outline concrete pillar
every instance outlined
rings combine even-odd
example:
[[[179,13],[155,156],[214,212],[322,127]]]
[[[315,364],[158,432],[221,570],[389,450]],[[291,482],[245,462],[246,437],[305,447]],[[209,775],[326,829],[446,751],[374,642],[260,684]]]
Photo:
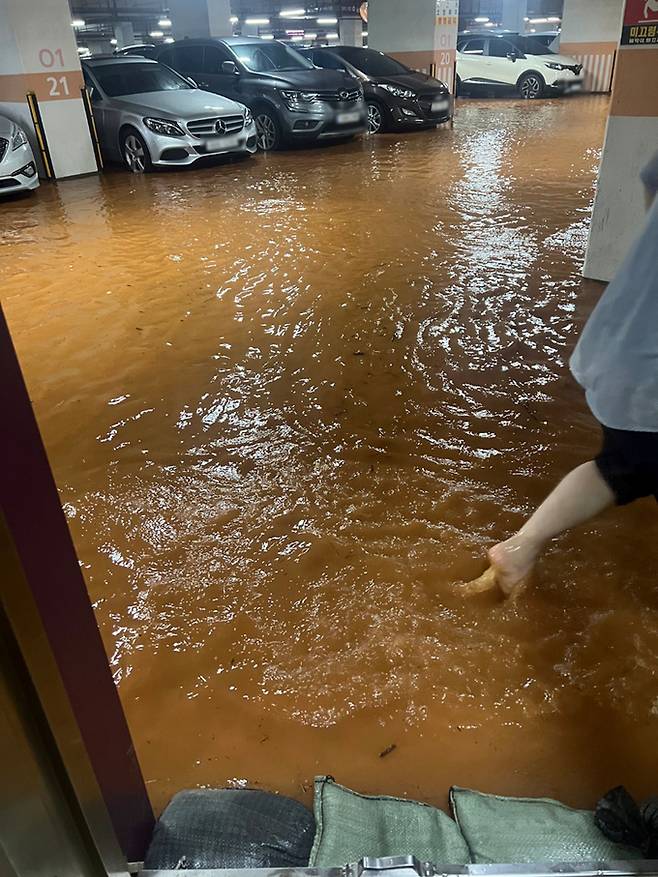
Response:
[[[560,40],[560,51],[573,56],[583,65],[585,73],[585,90],[593,92],[607,92],[611,90],[615,56],[619,42],[624,0],[597,0],[595,7],[590,0],[565,0],[563,12],[562,30]]]
[[[114,47],[109,39],[98,40],[94,41],[90,47],[92,55],[105,54],[112,54]]]
[[[13,119],[26,130],[31,140],[35,156],[39,156],[35,132],[26,98],[27,92],[33,92],[37,98],[55,177],[60,178],[95,172],[97,167],[81,95],[83,81],[68,0],[0,0],[0,113]]]
[[[128,21],[121,21],[114,25],[114,35],[117,40],[117,44],[116,48],[123,48],[123,47],[135,44],[134,28],[132,22]]]
[[[241,26],[241,32],[243,36],[258,37],[259,35],[259,31],[260,25],[251,23],[247,23],[244,19]],[[260,17],[259,15],[254,17]]]
[[[218,37],[232,35],[230,0],[169,0],[169,11],[172,22],[173,36],[177,39],[209,37]]]
[[[526,21],[528,5],[527,0],[503,0],[502,5],[502,28],[516,32],[524,33],[526,29]]]
[[[233,28],[230,21],[231,13],[231,7],[230,0],[206,0],[208,8],[209,28],[211,37],[216,37],[231,36],[233,33]]]
[[[452,87],[459,11],[459,0],[415,0],[414,4],[401,3],[397,0],[369,0],[368,11],[368,47],[391,54],[409,67],[433,74]]]
[[[586,277],[607,281],[611,280],[644,222],[644,195],[639,172],[658,149],[658,43],[658,9],[645,0],[627,0],[621,42],[617,57],[614,86],[593,214],[584,272]]]
[[[169,14],[172,21],[172,34],[175,39],[210,37],[210,33],[208,13],[208,8],[206,0],[169,0]]]
[[[353,18],[341,18],[338,23],[339,42],[341,45],[352,46],[361,48],[363,45],[363,23],[361,18],[351,17]]]

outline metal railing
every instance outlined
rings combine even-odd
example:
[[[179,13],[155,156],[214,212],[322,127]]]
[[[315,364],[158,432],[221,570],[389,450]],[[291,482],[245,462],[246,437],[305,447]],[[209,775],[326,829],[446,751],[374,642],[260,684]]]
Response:
[[[658,861],[640,860],[623,862],[561,863],[518,864],[514,865],[490,864],[441,865],[429,862],[422,862],[414,857],[391,857],[387,858],[364,858],[357,862],[340,867],[324,868],[223,869],[184,870],[185,877],[385,877],[459,877],[556,877],[626,877],[658,875]],[[170,877],[180,875],[181,871],[161,870],[141,870],[138,877]]]

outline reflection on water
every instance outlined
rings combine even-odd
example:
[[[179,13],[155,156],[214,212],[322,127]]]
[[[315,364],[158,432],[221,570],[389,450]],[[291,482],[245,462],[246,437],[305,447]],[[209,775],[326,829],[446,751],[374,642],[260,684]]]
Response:
[[[568,353],[601,288],[579,279],[607,104],[603,98],[524,103],[467,101],[453,130],[391,136],[142,179],[118,172],[64,184],[3,206],[0,234],[5,303],[111,662],[156,806],[183,786],[248,782],[309,798],[312,774],[327,771],[365,791],[409,794],[442,804],[450,782],[504,792],[554,794],[587,806],[607,787],[624,780],[636,794],[649,793],[656,770],[658,624],[657,549],[647,504],[615,513],[559,541],[542,563],[540,584],[515,609],[486,597],[464,603],[454,584],[481,571],[485,546],[514,530],[557,478],[593,451],[598,433],[565,369]],[[395,742],[395,752],[382,761],[378,754]]]

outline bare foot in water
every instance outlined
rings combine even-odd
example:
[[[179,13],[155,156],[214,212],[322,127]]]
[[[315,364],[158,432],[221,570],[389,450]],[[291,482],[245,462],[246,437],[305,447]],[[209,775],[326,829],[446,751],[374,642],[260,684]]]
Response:
[[[470,597],[490,591],[497,588],[496,571],[491,565],[479,578],[464,583],[460,583],[458,587],[463,596]]]
[[[505,595],[510,596],[525,582],[533,570],[540,550],[538,546],[527,537],[520,534],[517,534],[509,539],[494,546],[488,551],[488,555],[496,582]]]

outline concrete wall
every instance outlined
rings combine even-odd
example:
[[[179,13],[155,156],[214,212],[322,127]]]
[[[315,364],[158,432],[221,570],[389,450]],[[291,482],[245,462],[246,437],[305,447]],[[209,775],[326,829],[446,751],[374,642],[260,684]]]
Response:
[[[368,15],[368,33],[369,47],[388,53],[434,52],[434,34],[436,13],[434,3],[417,0],[411,3],[398,0],[369,0]]]
[[[232,34],[230,0],[169,0],[169,10],[172,21],[172,28],[173,36],[177,39],[227,36]]]
[[[452,87],[458,18],[459,0],[416,0],[406,3],[399,0],[369,0],[368,19],[368,47],[391,54],[410,68],[433,74]]]
[[[566,54],[574,56],[583,65],[585,72],[585,87],[587,91],[598,92],[610,91],[612,84],[615,56],[620,39],[624,0],[565,0],[560,46],[560,50]]]
[[[605,149],[600,172],[584,272],[585,277],[609,282],[619,267],[635,238],[642,228],[644,219],[644,189],[638,174],[658,148],[658,118],[641,117],[610,117],[608,125]]]
[[[607,281],[611,280],[645,222],[644,194],[639,172],[658,149],[658,43],[651,44],[653,37],[649,36],[646,45],[631,44],[632,26],[638,22],[638,14],[648,17],[648,25],[658,26],[658,10],[653,11],[649,5],[642,13],[643,4],[631,6],[629,1],[629,26],[624,45],[618,49],[614,87],[595,201],[584,273],[586,277]]]
[[[563,15],[561,42],[610,42],[619,43],[624,4],[624,0],[565,0]]]

